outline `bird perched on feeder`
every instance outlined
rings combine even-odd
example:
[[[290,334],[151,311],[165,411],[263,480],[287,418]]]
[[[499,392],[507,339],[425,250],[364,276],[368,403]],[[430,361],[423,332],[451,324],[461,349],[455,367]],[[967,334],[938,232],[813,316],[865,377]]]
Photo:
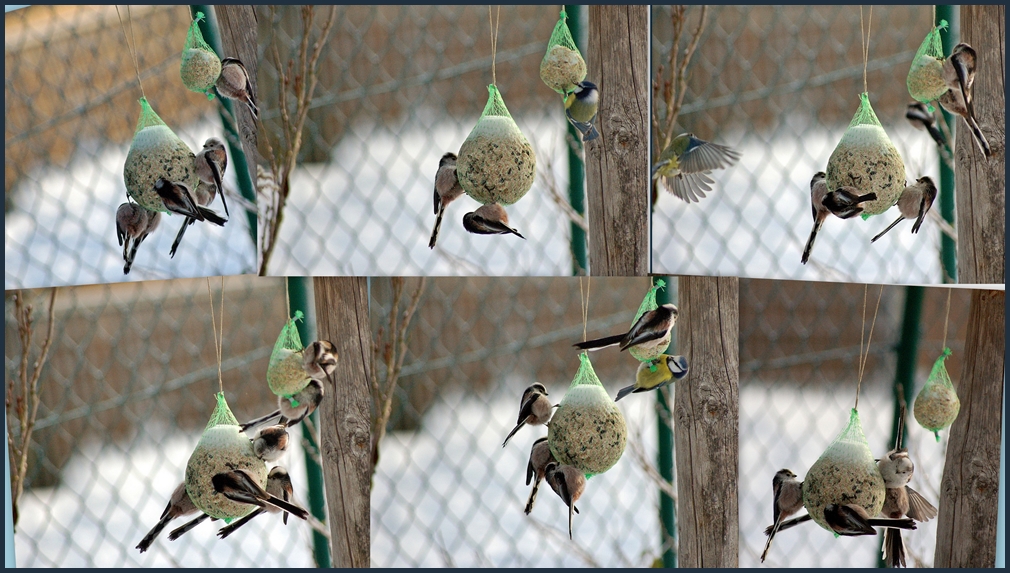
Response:
[[[289,436],[285,425],[280,424],[261,429],[253,440],[253,450],[256,456],[266,462],[274,462],[281,458],[286,451],[289,443]]]
[[[766,544],[760,558],[761,563],[765,561],[767,555],[774,537],[781,527],[783,520],[796,513],[803,507],[802,492],[802,483],[796,480],[796,474],[787,469],[780,469],[772,479],[773,491],[773,524],[770,528],[770,532],[766,530],[767,539]]]
[[[932,205],[937,195],[937,189],[931,178],[926,175],[918,179],[915,184],[906,187],[902,192],[897,202],[900,213],[899,217],[879,234],[872,238],[870,242],[875,242],[904,219],[916,219],[910,232],[917,233],[925,217]]]
[[[565,96],[564,103],[568,120],[583,136],[582,142],[588,142],[601,136],[593,123],[597,115],[599,103],[599,90],[593,82],[583,81],[578,84]]]
[[[876,200],[877,196],[873,193],[861,195],[852,187],[843,187],[833,191],[829,191],[826,182],[826,176],[824,172],[817,172],[810,181],[810,192],[812,215],[815,222],[801,257],[801,263],[806,264],[809,259],[817,233],[830,213],[838,217],[844,219],[850,218],[862,212],[864,202]]]
[[[635,383],[620,390],[614,400],[616,402],[631,393],[639,393],[658,389],[667,385],[673,381],[681,379],[688,374],[688,363],[684,356],[663,354],[654,361],[641,362],[637,370]]]
[[[937,101],[948,111],[962,117],[972,133],[975,140],[981,150],[987,157],[992,155],[992,151],[976,120],[973,105],[973,92],[974,76],[976,68],[976,52],[971,46],[965,43],[959,43],[954,47],[950,56],[944,60],[942,67],[942,75],[945,83],[949,89]]]
[[[227,155],[223,141],[215,137],[211,137],[205,142],[202,150],[195,156],[196,171],[200,181],[193,193],[193,198],[197,205],[207,207],[220,193],[225,214],[229,215],[228,209],[223,190],[222,181],[227,165]],[[187,217],[177,234],[170,250],[170,256],[174,257],[187,228],[197,220],[192,217]]]
[[[513,234],[524,240],[526,238],[515,229],[510,227],[508,217],[504,207],[498,204],[489,204],[480,206],[476,211],[463,215],[463,226],[469,233],[486,235],[495,234]]]
[[[657,346],[663,346],[662,351],[669,345],[669,338],[678,316],[677,306],[668,303],[642,314],[629,331],[625,333],[577,343],[572,346],[584,350],[593,351],[615,345],[619,345],[621,352],[635,346],[645,350],[650,350]]]
[[[695,137],[693,133],[685,133],[675,137],[661,154],[659,160],[652,168],[652,178],[659,181],[674,195],[687,202],[697,202],[706,196],[704,192],[711,191],[714,180],[709,176],[712,170],[727,168],[735,164],[742,157],[739,152],[727,146],[704,141]]]
[[[293,486],[289,475],[286,469],[280,466],[276,466],[268,473],[266,489],[267,493],[286,502],[290,502],[293,498]],[[259,515],[265,513],[277,513],[282,511],[273,505],[258,508],[248,515],[230,524],[218,531],[217,535],[222,539],[228,537],[238,529]],[[286,525],[288,518],[288,512],[283,512],[282,522]]]
[[[117,238],[119,245],[123,247],[124,269],[124,274],[129,274],[139,246],[146,238],[152,232],[157,228],[160,222],[161,213],[156,211],[150,211],[132,202],[127,202],[120,205],[117,210],[116,219]]]
[[[875,535],[876,531],[873,527],[886,527],[910,530],[918,529],[912,519],[871,518],[863,507],[856,504],[830,504],[824,507],[824,514],[825,520],[830,528],[839,535],[848,536]]]
[[[269,505],[279,510],[288,512],[302,519],[307,519],[308,515],[307,511],[277,496],[271,494],[261,487],[249,473],[244,468],[216,474],[212,477],[212,484],[216,492],[221,494],[233,501],[265,508]]]
[[[926,104],[919,102],[908,104],[905,117],[915,128],[927,131],[931,137],[941,149],[945,147],[946,141],[941,131],[937,128],[934,114],[930,112]]]
[[[165,207],[171,212],[193,218],[200,221],[207,221],[219,226],[224,226],[226,220],[210,209],[198,204],[193,198],[189,188],[184,183],[170,182],[160,177],[155,183],[154,189],[161,198]]]
[[[578,513],[575,503],[580,498],[584,491],[586,483],[586,479],[583,473],[573,466],[569,465],[560,465],[556,462],[551,462],[546,465],[545,478],[553,490],[564,502],[569,507],[568,518],[570,539],[573,539],[572,530],[572,520],[573,512]]]
[[[462,195],[464,191],[458,181],[456,169],[457,157],[455,153],[446,152],[439,161],[439,166],[435,176],[434,193],[434,212],[436,216],[435,225],[429,243],[429,248],[434,248],[447,205]]]
[[[517,424],[504,440],[503,447],[525,425],[546,425],[550,419],[554,407],[550,402],[546,388],[542,383],[536,382],[525,389],[522,396],[520,410],[517,420]]]
[[[225,98],[243,102],[248,108],[253,118],[258,120],[259,113],[248,72],[242,62],[236,58],[226,57],[221,60],[221,72],[215,86],[218,94]]]
[[[244,433],[251,428],[274,422],[285,427],[291,427],[299,423],[317,409],[325,394],[323,386],[319,380],[311,379],[308,385],[289,399],[282,396],[278,396],[278,409],[266,415],[248,422],[239,427]]]
[[[199,510],[192,501],[186,490],[186,485],[183,481],[174,491],[158,522],[145,536],[136,547],[142,553],[148,550],[150,546],[157,537],[171,521],[177,518],[197,513]]]
[[[546,468],[549,463],[556,461],[551,451],[546,437],[541,437],[535,441],[532,447],[527,467],[526,480],[527,487],[533,481],[533,487],[528,498],[524,511],[526,515],[530,514],[536,499],[539,487],[546,474]]]
[[[853,187],[841,187],[833,191],[829,191],[825,196],[822,202],[825,207],[834,215],[842,219],[848,219],[856,216],[862,213],[864,209],[864,203],[876,200],[878,196],[873,192],[860,195],[857,189]]]

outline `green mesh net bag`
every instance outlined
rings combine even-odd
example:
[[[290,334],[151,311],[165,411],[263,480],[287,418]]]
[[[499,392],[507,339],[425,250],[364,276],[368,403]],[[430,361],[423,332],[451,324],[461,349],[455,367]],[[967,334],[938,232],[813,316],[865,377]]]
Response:
[[[626,445],[627,431],[626,423],[620,410],[608,394],[595,373],[587,353],[583,352],[580,356],[581,366],[548,425],[548,443],[555,458],[562,464],[572,465],[588,476],[603,473],[615,465],[622,455]]]
[[[641,362],[651,362],[655,360],[664,353],[669,346],[672,339],[672,328],[664,338],[631,347],[627,350],[632,356]],[[654,310],[659,307],[656,299],[656,295],[659,290],[665,287],[665,282],[661,279],[656,281],[655,285],[648,291],[641,304],[631,324],[632,327],[639,319],[643,315],[647,312]],[[652,365],[652,370],[655,371],[656,366]]]
[[[307,386],[310,378],[304,369],[302,352],[303,346],[297,329],[296,322],[302,319],[303,315],[301,311],[295,311],[294,316],[286,322],[279,335],[270,356],[267,373],[267,381],[270,388],[276,395],[289,398]]]
[[[457,175],[460,185],[469,196],[483,204],[493,204],[510,205],[522,198],[531,188],[535,178],[536,160],[533,149],[512,118],[496,86],[488,85],[489,96],[485,109],[471,132],[460,148],[457,163]]]
[[[546,85],[563,96],[571,92],[579,82],[585,79],[587,71],[587,66],[573,39],[567,24],[567,14],[563,8],[560,13],[560,17],[553,31],[548,44],[546,53],[540,65],[540,76]]]
[[[906,81],[909,94],[912,98],[923,103],[929,103],[936,100],[945,93],[948,89],[944,81],[942,72],[943,50],[940,32],[948,26],[946,20],[941,20],[939,25],[931,30],[921,44],[913,59]]]
[[[939,430],[947,428],[953,423],[959,414],[960,402],[947,371],[945,367],[945,359],[952,354],[950,348],[945,348],[935,363],[925,385],[916,397],[913,405],[914,417],[921,426],[933,432],[939,442]]]
[[[228,521],[248,515],[256,508],[252,505],[235,502],[216,492],[211,481],[215,474],[244,468],[262,487],[266,485],[267,465],[254,454],[251,440],[242,432],[222,393],[217,393],[217,405],[202,435],[187,464],[185,478],[187,492],[197,508],[210,516]]]
[[[199,181],[195,166],[195,155],[191,150],[163,121],[154,111],[145,98],[141,98],[139,102],[141,106],[141,112],[124,167],[124,178],[128,194],[139,204],[150,211],[168,212],[160,197],[154,189],[155,183],[159,178],[187,185],[191,189],[195,189]]]
[[[828,161],[826,176],[827,187],[832,190],[847,186],[855,187],[862,194],[875,192],[878,199],[864,204],[864,216],[881,214],[895,204],[905,187],[905,169],[902,158],[882,127],[869,102],[868,94],[864,92],[860,96],[860,106]]]
[[[180,75],[184,86],[191,91],[206,94],[208,100],[212,100],[214,96],[213,89],[221,73],[221,62],[218,56],[211,47],[204,39],[198,23],[206,17],[202,12],[198,12],[188,31],[181,59]]]
[[[810,469],[803,480],[802,489],[804,505],[813,520],[831,532],[824,518],[824,507],[830,504],[855,504],[865,508],[871,517],[877,515],[883,507],[885,496],[884,482],[863,432],[857,409],[852,408],[847,426],[827,448]]]

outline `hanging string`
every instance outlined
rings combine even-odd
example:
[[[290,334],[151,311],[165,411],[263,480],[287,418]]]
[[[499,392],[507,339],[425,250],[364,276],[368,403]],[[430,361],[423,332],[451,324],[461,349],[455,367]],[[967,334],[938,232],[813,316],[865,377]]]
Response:
[[[947,341],[949,319],[949,315],[952,289],[948,288],[948,295],[946,305],[945,320],[944,324],[943,337],[943,341],[942,345],[941,350],[945,350],[947,347],[946,341]]]
[[[129,5],[126,6],[130,23],[130,35],[127,34],[125,25],[121,16],[118,5],[115,6],[115,7],[128,48],[133,59],[136,74],[142,95],[146,100],[146,94],[144,90],[139,69],[139,62],[136,49],[137,43],[133,32],[132,17],[130,10]],[[130,41],[132,36],[133,45],[131,48]]]
[[[582,284],[582,276],[579,277],[580,291],[580,299],[582,303],[583,333],[583,341],[587,341],[588,306],[589,302],[589,294],[591,286],[591,277],[587,277],[587,281],[585,291],[583,291]]]
[[[863,28],[863,15],[862,6],[860,6],[860,19],[862,43],[862,47],[864,63],[863,79],[864,81],[864,93],[868,93],[867,75],[869,43],[870,37],[870,28],[872,24],[872,10],[873,6],[871,4],[866,25],[865,34]]]
[[[219,391],[223,394],[224,390],[223,385],[222,362],[223,331],[224,305],[224,278],[222,275],[221,280],[220,323],[220,335],[219,333],[214,311],[214,301],[211,286],[210,277],[207,278],[208,295],[210,300],[212,327],[217,359],[218,373]]]
[[[500,23],[500,5],[498,6],[497,15],[497,24],[492,16],[491,5],[489,5],[489,22],[491,33],[492,66],[492,84],[496,86],[496,69],[495,65],[496,59],[496,53],[498,33],[498,26]]]
[[[861,359],[858,371],[857,385],[854,409],[858,409],[858,401],[861,384],[865,370],[865,366],[868,356],[873,332],[879,309],[880,301],[882,297],[883,285],[881,285],[870,328],[866,341],[866,349],[864,354],[862,351],[863,346],[862,341],[862,331],[861,334]],[[864,296],[863,325],[861,330],[865,330],[866,294],[867,296],[868,286],[864,286]]]
[[[287,278],[284,278],[284,284],[285,290],[286,318],[291,318],[291,309],[289,289],[289,282]]]

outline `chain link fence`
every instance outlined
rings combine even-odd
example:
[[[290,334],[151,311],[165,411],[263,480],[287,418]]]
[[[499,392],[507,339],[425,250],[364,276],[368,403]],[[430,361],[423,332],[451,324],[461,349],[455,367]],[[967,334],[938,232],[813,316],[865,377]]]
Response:
[[[312,567],[312,528],[300,519],[291,519],[285,528],[275,514],[255,519],[224,541],[216,538],[217,524],[203,524],[172,543],[167,533],[190,518],[174,520],[145,554],[134,547],[157,521],[174,488],[184,476],[186,463],[214,408],[218,369],[206,279],[194,279],[66,288],[59,289],[54,308],[55,337],[38,385],[41,404],[31,444],[24,493],[18,506],[15,546],[18,567],[120,567],[124,566],[249,567]],[[231,409],[241,421],[274,410],[277,401],[266,385],[264,376],[275,339],[286,318],[284,280],[233,276],[224,281],[223,387]],[[12,296],[19,295],[35,307],[36,331],[31,356],[36,356],[44,337],[49,295],[48,290],[10,292],[5,296],[5,369],[8,382],[16,378],[22,352],[14,319]],[[290,471],[295,488],[295,502],[307,508],[306,471],[303,447],[297,429],[283,463]],[[220,308],[220,279],[211,279],[217,312]]]
[[[569,138],[560,98],[539,79],[539,66],[558,15],[557,6],[504,6],[494,13],[499,42],[493,59],[487,6],[339,6],[335,25],[320,61],[319,81],[311,106],[275,252],[268,267],[269,274],[386,276],[437,275],[570,275],[573,267],[569,220],[552,198],[552,188],[567,202]],[[434,225],[433,200],[434,177],[443,153],[457,152],[485,107],[493,78],[514,120],[536,150],[538,178],[527,195],[508,209],[510,224],[526,237],[470,235],[462,227],[462,215],[480,206],[466,195],[448,206],[436,247],[431,251],[427,244]],[[279,78],[272,50],[296,54],[302,30],[298,7],[258,8],[263,133],[273,138],[278,129]]]
[[[824,171],[831,153],[858,108],[864,73],[860,6],[709,6],[706,23],[691,64],[684,103],[674,134],[690,131],[702,139],[728,145],[743,153],[737,165],[714,173],[715,190],[699,203],[687,203],[661,190],[652,219],[653,272],[663,273],[908,284],[942,283],[939,228],[932,216],[917,235],[910,234],[908,222],[871,245],[870,239],[898,216],[897,208],[866,220],[829,218],[821,229],[808,265],[799,262],[812,225],[808,183],[815,172]],[[903,159],[909,182],[926,174],[938,182],[940,160],[937,148],[926,132],[915,130],[903,116],[910,100],[905,81],[912,58],[932,24],[931,6],[876,6],[862,9],[862,19],[870,30],[866,77],[872,107]],[[669,60],[674,35],[669,5],[652,8],[652,73]],[[686,29],[678,45],[682,55],[699,18],[700,7],[688,8]],[[951,27],[956,36],[958,25],[956,17]],[[938,199],[932,211],[940,212]]]
[[[781,467],[793,470],[801,478],[845,426],[855,398],[858,375],[861,327],[869,332],[880,287],[869,285],[865,326],[863,320],[864,285],[786,281],[742,280],[740,287],[740,566],[757,566],[765,543],[764,528],[772,523],[772,477]],[[880,456],[891,449],[895,405],[895,368],[908,287],[886,286],[883,291],[866,362],[858,408],[863,428],[874,456]],[[881,554],[882,537],[837,538],[817,525],[808,524],[777,534],[765,565],[773,567],[874,567]],[[908,439],[905,443],[916,466],[910,485],[937,506],[949,430],[941,432],[939,441],[915,422],[909,402],[907,418]],[[922,387],[942,349],[948,288],[926,288],[923,296],[918,352],[915,358],[915,393]],[[946,345],[954,351],[945,364],[956,387],[961,370],[971,292],[966,289],[952,289]],[[909,566],[932,567],[937,519],[918,525],[918,530],[903,533]]]
[[[180,57],[191,17],[187,6],[136,6],[119,8],[122,24],[115,6],[31,6],[5,14],[5,289],[250,273],[255,271],[255,243],[238,201],[231,201],[231,220],[224,228],[200,223],[191,227],[174,259],[169,257],[170,247],[184,217],[164,216],[159,227],[141,246],[131,273],[124,276],[122,249],[117,243],[115,217],[117,206],[127,199],[122,170],[141,109],[137,101],[142,95],[129,45],[135,44],[143,90],[157,113],[191,149],[199,150],[210,135],[226,139],[216,101],[185,89],[179,76]],[[237,189],[230,169],[225,178],[225,189]]]

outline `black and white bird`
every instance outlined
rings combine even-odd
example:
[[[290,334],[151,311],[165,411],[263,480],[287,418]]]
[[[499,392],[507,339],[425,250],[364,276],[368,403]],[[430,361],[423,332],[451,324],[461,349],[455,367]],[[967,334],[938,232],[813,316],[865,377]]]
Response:
[[[273,467],[268,475],[266,489],[267,493],[286,502],[291,502],[293,498],[293,486],[289,475],[286,469],[280,466]],[[251,513],[219,530],[217,534],[221,539],[227,538],[238,529],[246,524],[254,518],[264,513],[279,513],[280,509],[273,505],[268,505],[263,507],[259,507]],[[288,512],[283,512],[282,522],[286,525],[288,520]]]
[[[666,341],[664,348],[669,345],[669,338],[678,316],[678,310],[676,306],[668,303],[642,314],[629,331],[624,333],[587,341],[576,343],[572,346],[584,350],[593,351],[612,346],[618,345],[621,351],[634,347],[649,349]]]
[[[549,422],[554,407],[549,400],[547,390],[542,383],[536,382],[525,389],[523,393],[516,425],[504,440],[502,447],[505,447],[509,440],[525,425],[543,425]]]
[[[906,219],[915,219],[911,232],[917,233],[937,195],[937,189],[931,178],[926,175],[918,179],[915,184],[906,187],[900,196],[897,203],[900,215],[897,219],[881,232],[871,239],[871,242],[875,242],[899,223]]]

